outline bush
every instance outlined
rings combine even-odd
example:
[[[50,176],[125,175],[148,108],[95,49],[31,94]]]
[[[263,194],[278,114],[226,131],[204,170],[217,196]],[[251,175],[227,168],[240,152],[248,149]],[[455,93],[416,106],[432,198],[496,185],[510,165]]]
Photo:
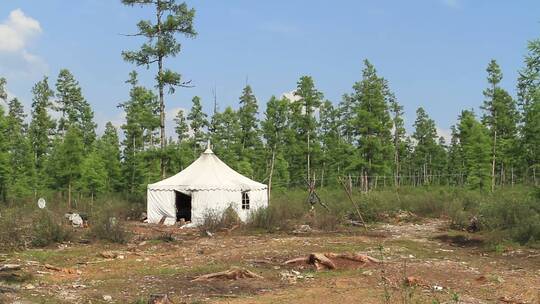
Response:
[[[89,233],[92,238],[109,241],[115,243],[125,244],[129,240],[130,234],[126,230],[122,221],[117,218],[111,209],[105,209],[99,212],[94,213],[90,219],[90,226],[91,228]]]
[[[33,222],[32,234],[31,239],[32,245],[38,247],[44,247],[54,243],[58,243],[70,240],[72,238],[73,232],[71,228],[65,227],[62,222],[64,220],[58,216],[47,210],[39,210],[38,213]]]
[[[242,223],[235,209],[231,205],[220,214],[213,209],[209,209],[205,210],[203,217],[203,222],[198,227],[200,234],[204,236],[209,232],[215,232],[222,229],[226,228],[230,228],[234,226]]]
[[[16,250],[24,248],[25,244],[24,233],[23,229],[24,225],[22,225],[24,217],[23,216],[24,213],[19,209],[11,208],[3,208],[0,212],[0,251],[9,251]]]
[[[323,212],[322,210],[318,212],[315,212],[308,224],[313,228],[326,231],[336,231],[341,225],[344,217],[330,211],[324,210]]]
[[[234,226],[243,223],[235,210],[232,206],[232,205],[225,209],[225,210],[221,216],[220,223],[221,228],[230,228]]]
[[[219,214],[214,210],[210,209],[206,209],[203,215],[203,220],[201,224],[197,227],[199,230],[200,234],[204,236],[208,232],[214,232],[218,230],[221,226],[221,218]]]
[[[482,204],[480,212],[482,225],[489,230],[497,230],[503,233],[507,238],[518,242],[522,244],[532,243],[540,241],[540,200],[535,196],[534,191],[513,191],[509,192],[500,192],[492,196],[492,200]]]

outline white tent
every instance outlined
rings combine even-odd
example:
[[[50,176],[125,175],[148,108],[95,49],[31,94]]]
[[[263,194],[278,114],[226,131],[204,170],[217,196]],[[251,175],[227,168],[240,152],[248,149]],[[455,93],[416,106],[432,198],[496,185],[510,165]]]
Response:
[[[266,207],[268,203],[267,185],[253,181],[230,168],[222,161],[208,147],[201,156],[184,170],[173,176],[153,184],[149,184],[147,190],[147,214],[149,223],[159,223],[165,217],[165,224],[172,225],[182,218],[195,224],[201,224],[206,213],[213,212],[221,215],[224,210],[231,206],[235,209],[242,221],[246,220],[251,212],[261,207]]]

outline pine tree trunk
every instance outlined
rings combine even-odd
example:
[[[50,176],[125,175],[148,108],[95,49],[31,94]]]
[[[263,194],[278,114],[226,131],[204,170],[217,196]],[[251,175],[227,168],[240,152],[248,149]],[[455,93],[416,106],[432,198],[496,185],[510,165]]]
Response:
[[[271,162],[269,179],[268,190],[268,200],[270,203],[272,185],[272,181],[274,168],[275,162],[275,153],[276,155],[275,146],[272,152],[272,158]]]
[[[165,146],[165,114],[164,95],[163,72],[163,56],[160,55],[158,58],[158,82],[159,92],[160,114],[160,145],[161,151],[160,160],[161,178],[165,178],[165,162],[164,158]],[[160,38],[162,33],[161,28],[161,10],[160,8],[161,4],[161,0],[157,0],[157,34],[158,40],[157,44],[160,45]]]
[[[71,209],[71,200],[72,192],[71,194],[72,188],[71,190],[72,186],[71,178],[70,177],[68,184],[68,209]]]
[[[511,184],[513,188],[514,185],[514,169],[515,168],[511,167]]]
[[[307,178],[308,184],[310,181],[310,133],[308,130],[307,135]]]
[[[537,168],[533,167],[533,182],[535,186],[538,186],[536,176],[536,171],[535,169]]]
[[[494,192],[495,186],[495,174],[496,156],[496,147],[497,133],[495,129],[494,134],[493,147],[492,166],[492,173],[491,188],[491,192]]]

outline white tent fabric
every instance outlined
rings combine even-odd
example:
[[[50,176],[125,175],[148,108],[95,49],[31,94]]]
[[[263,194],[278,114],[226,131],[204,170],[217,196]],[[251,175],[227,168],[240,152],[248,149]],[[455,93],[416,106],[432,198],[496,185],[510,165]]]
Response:
[[[222,161],[208,148],[200,157],[180,173],[153,184],[148,185],[147,192],[147,211],[149,223],[159,223],[164,216],[166,225],[176,224],[176,202],[177,192],[191,196],[191,219],[193,223],[200,224],[208,211],[220,214],[231,205],[235,209],[241,220],[245,221],[250,213],[261,207],[267,206],[268,202],[267,186],[250,179],[233,170]],[[242,209],[242,192],[246,192],[249,198],[249,209]]]

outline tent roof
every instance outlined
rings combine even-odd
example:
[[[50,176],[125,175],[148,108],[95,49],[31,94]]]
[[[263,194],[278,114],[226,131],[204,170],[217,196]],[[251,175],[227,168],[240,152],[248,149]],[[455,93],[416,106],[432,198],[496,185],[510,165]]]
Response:
[[[175,175],[153,184],[148,185],[148,190],[184,190],[188,191],[199,190],[218,190],[241,191],[267,189],[266,185],[252,180],[235,171],[217,157],[210,148],[203,152],[199,158],[182,171]]]

